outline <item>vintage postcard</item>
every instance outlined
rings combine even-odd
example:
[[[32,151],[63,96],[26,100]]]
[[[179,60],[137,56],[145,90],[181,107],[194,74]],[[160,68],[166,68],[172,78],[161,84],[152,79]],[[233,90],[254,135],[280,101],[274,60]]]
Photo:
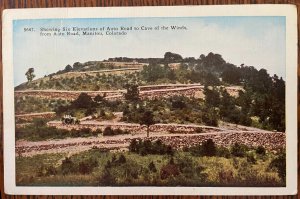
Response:
[[[19,9],[3,11],[3,84],[5,192],[9,194],[92,195],[257,195],[289,195],[297,193],[297,28],[296,7],[289,5],[247,5],[243,6],[190,6],[156,7]]]

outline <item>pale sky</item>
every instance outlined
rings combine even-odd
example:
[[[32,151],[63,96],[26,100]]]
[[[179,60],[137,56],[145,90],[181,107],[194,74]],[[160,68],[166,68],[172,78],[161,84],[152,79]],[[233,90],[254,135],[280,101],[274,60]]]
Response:
[[[26,81],[25,72],[31,67],[35,68],[36,79],[65,68],[68,64],[73,65],[74,62],[98,61],[114,57],[131,57],[136,58],[163,57],[164,53],[169,51],[180,54],[184,57],[193,57],[197,58],[202,54],[206,55],[210,52],[221,54],[224,60],[239,66],[240,64],[251,65],[259,69],[263,68],[267,69],[270,75],[276,74],[285,79],[285,54],[286,50],[285,45],[285,17],[197,17],[171,18],[166,17],[162,18],[148,18],[74,19],[59,19],[15,20],[13,28],[14,28],[13,52],[14,58],[14,80],[15,86]],[[128,31],[127,35],[113,36],[74,36],[44,37],[40,36],[40,28],[84,27],[131,26],[140,27],[144,25],[153,27],[158,26],[169,26],[171,25],[186,26],[188,30],[168,31]],[[36,32],[24,32],[24,27],[33,27]]]

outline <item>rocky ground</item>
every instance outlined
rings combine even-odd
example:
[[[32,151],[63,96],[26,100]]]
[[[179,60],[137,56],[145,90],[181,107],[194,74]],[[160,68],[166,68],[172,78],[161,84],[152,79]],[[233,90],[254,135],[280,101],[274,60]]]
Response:
[[[150,127],[150,137],[146,137],[147,127],[138,124],[121,122],[122,113],[121,112],[116,115],[116,119],[109,121],[96,121],[89,117],[82,119],[79,125],[66,125],[59,121],[54,121],[48,122],[48,126],[52,126],[57,128],[70,130],[75,129],[89,128],[93,130],[100,129],[103,131],[107,126],[115,129],[129,130],[130,134],[113,136],[103,136],[83,138],[68,138],[60,140],[51,140],[34,142],[23,140],[16,141],[16,156],[29,156],[46,153],[66,153],[71,154],[76,153],[94,148],[98,148],[104,150],[127,150],[132,139],[148,139],[153,140],[160,139],[165,143],[175,148],[180,148],[187,147],[199,144],[208,139],[213,139],[216,144],[220,146],[230,146],[237,142],[250,146],[257,146],[261,145],[270,150],[274,150],[285,147],[286,140],[285,133],[267,131],[251,127],[223,123],[218,127],[189,124],[155,124]],[[181,95],[202,98],[204,97],[203,91],[204,87],[199,84],[167,84],[163,85],[151,85],[139,87],[140,91],[140,97],[149,99],[167,97],[175,95]],[[16,91],[15,95],[19,97],[26,96],[30,96],[46,98],[76,99],[80,93],[85,92],[94,98],[97,95],[105,95],[107,100],[123,99],[126,90],[98,91],[73,91],[51,90],[23,90],[21,91]],[[38,117],[48,118],[53,116],[54,112],[47,112],[43,113],[33,113],[21,115],[15,117],[24,119]],[[241,88],[239,87],[225,87],[231,96],[237,96]]]
[[[208,139],[213,139],[217,145],[227,147],[232,145],[237,142],[250,146],[263,146],[269,150],[276,150],[285,147],[286,138],[285,133],[266,131],[250,127],[231,125],[224,125],[223,127],[219,128],[205,126],[169,124],[158,124],[151,129],[155,129],[158,131],[153,131],[150,133],[150,137],[146,137],[146,132],[112,136],[103,136],[83,138],[68,138],[60,140],[51,140],[35,142],[32,142],[24,140],[18,140],[16,143],[16,156],[32,156],[37,154],[50,153],[65,153],[72,154],[91,149],[92,148],[96,148],[104,150],[126,150],[132,139],[146,139],[155,140],[159,139],[166,144],[170,145],[175,148],[179,148],[188,147],[199,144]],[[179,131],[171,133],[167,130],[171,128],[188,129],[185,133]],[[195,131],[190,131],[194,128],[202,128],[201,133],[195,133]],[[113,128],[117,128],[113,124],[109,124]],[[135,124],[127,124],[130,126]],[[136,128],[140,127],[134,126]]]

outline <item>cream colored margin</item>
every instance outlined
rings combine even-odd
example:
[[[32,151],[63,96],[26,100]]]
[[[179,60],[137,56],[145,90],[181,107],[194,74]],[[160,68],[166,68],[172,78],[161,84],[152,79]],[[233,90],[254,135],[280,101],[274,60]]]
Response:
[[[3,11],[3,50],[3,83],[4,151],[4,177],[5,193],[9,194],[46,195],[291,195],[297,193],[297,13],[296,6],[292,5],[228,5],[226,6],[184,6],[162,7],[132,7],[80,8],[61,8],[39,9],[12,9]],[[12,21],[15,19],[34,19],[57,18],[101,18],[144,17],[187,17],[189,16],[286,16],[286,110],[287,154],[287,187],[279,188],[252,188],[196,187],[20,187],[16,187],[15,180],[15,143],[14,104],[13,65],[13,30]]]

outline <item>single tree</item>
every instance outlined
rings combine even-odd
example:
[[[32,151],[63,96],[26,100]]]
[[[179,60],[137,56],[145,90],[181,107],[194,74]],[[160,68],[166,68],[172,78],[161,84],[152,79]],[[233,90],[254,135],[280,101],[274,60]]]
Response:
[[[205,100],[205,104],[210,107],[218,107],[220,103],[221,99],[220,101],[220,94],[217,88],[216,87],[212,87],[212,88],[207,86],[206,84],[204,88]]]
[[[206,156],[215,156],[216,154],[216,147],[214,141],[211,139],[207,139],[209,140],[204,141],[202,144],[203,155]]]
[[[79,98],[75,99],[72,103],[71,101],[71,106],[75,108],[90,108],[94,106],[94,102],[90,96],[86,93],[82,93],[77,97]]]
[[[286,168],[287,170],[286,163],[286,153],[283,151],[281,151],[276,158],[274,158],[271,162],[269,166],[270,168],[274,168],[276,169],[278,174],[280,178],[284,181],[286,180]]]
[[[148,166],[148,168],[151,172],[155,172],[153,173],[157,172],[156,166],[155,165],[153,161],[152,160]]]
[[[126,85],[127,91],[125,95],[125,99],[129,101],[138,101],[139,99],[139,90],[138,85],[132,84],[128,84]]]
[[[71,69],[73,69],[71,65],[67,65],[64,70],[65,72],[69,72],[73,70]]]
[[[170,52],[167,52],[164,54],[164,58],[165,62],[170,63],[179,62],[183,60],[182,56],[178,54]]]
[[[75,62],[73,65],[73,69],[75,70],[79,70],[83,68],[85,66],[83,64],[79,62]]]
[[[164,78],[166,77],[166,73],[167,71],[165,67],[163,67],[159,64],[150,63],[149,65],[145,65],[142,70],[141,73],[142,76],[145,81],[150,82],[154,82],[158,80],[159,79]]]
[[[149,137],[149,133],[150,129],[149,127],[154,124],[155,124],[153,113],[152,111],[145,111],[140,119],[140,124],[142,125],[146,125],[147,127],[147,137]]]
[[[30,82],[34,79],[35,75],[34,72],[34,68],[29,68],[25,74],[27,78],[28,82]]]
[[[233,65],[227,64],[228,67],[225,69],[221,75],[222,79],[222,81],[226,82],[230,84],[239,84],[241,80],[241,76],[239,68],[237,68],[237,67]]]

